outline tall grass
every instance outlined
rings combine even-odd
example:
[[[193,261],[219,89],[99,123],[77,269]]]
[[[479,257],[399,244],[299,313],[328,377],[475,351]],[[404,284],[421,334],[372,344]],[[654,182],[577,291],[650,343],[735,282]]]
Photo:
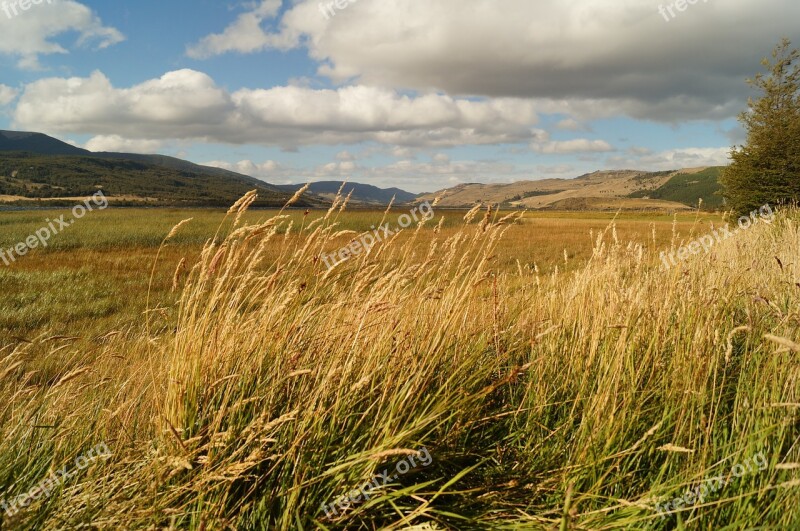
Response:
[[[328,271],[319,257],[355,235],[339,226],[342,198],[324,215],[276,215],[261,223],[244,216],[251,196],[236,204],[190,270],[174,275],[182,291],[174,308],[152,307],[139,330],[103,337],[88,352],[70,349],[69,337],[41,338],[0,351],[0,486],[0,500],[25,492],[47,473],[104,440],[115,454],[12,518],[2,515],[4,528],[399,529],[425,524],[438,529],[558,529],[800,527],[796,500],[800,397],[797,293],[800,289],[800,212],[783,211],[772,225],[760,224],[700,257],[666,272],[657,267],[658,246],[619,242],[613,224],[597,238],[591,258],[574,272],[545,274],[521,264],[513,271],[498,267],[497,244],[518,218],[473,210],[457,233],[418,226]],[[662,519],[654,504],[677,497],[707,476],[725,473],[759,451],[769,458],[767,470],[741,478],[710,498]],[[433,464],[407,472],[336,515],[322,508],[423,447],[431,453]]]

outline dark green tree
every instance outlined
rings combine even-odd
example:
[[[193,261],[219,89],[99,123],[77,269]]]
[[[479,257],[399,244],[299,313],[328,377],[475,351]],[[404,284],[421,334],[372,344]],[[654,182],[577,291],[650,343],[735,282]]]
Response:
[[[738,214],[746,213],[765,204],[775,205],[800,200],[800,51],[792,49],[789,39],[784,39],[772,52],[772,60],[766,58],[761,62],[767,72],[758,74],[747,82],[761,93],[758,99],[749,98],[748,109],[738,117],[747,132],[746,145],[732,148],[732,163],[722,174],[720,179],[729,208]]]

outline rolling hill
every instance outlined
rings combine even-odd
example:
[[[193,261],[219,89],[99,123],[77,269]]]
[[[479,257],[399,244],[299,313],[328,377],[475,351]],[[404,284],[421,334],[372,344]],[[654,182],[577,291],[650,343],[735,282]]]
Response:
[[[141,204],[171,206],[228,206],[250,190],[258,190],[259,196],[256,206],[267,207],[282,206],[292,194],[254,178],[222,169],[203,166],[169,156],[122,153],[93,153],[40,133],[0,131],[0,197],[5,202],[27,203],[32,199],[57,204],[94,193],[98,189],[102,189],[114,204]],[[318,206],[325,203],[312,197],[303,197],[296,206]]]
[[[101,187],[116,204],[130,204],[202,206],[228,206],[249,190],[258,189],[259,195],[257,206],[280,206],[303,185],[298,184],[274,186],[249,176],[218,168],[203,166],[169,156],[106,152],[94,153],[40,133],[0,131],[0,201],[28,202],[32,200],[56,202],[91,194]],[[342,192],[351,193],[353,206],[387,205],[393,196],[397,204],[441,198],[440,207],[467,208],[479,203],[492,203],[514,208],[561,210],[682,210],[696,207],[701,198],[704,208],[714,209],[723,206],[718,178],[722,168],[712,167],[657,172],[631,170],[599,171],[572,179],[551,179],[500,184],[466,184],[419,196],[397,188],[382,189],[372,185],[348,183]],[[324,206],[330,202],[341,186],[341,181],[321,181],[313,184],[296,206]]]
[[[536,181],[521,181],[508,184],[464,184],[421,196],[417,200],[432,200],[438,196],[442,207],[465,208],[480,203],[490,203],[519,208],[557,210],[683,210],[695,207],[700,197],[705,207],[715,208],[721,205],[721,197],[716,194],[719,189],[717,178],[720,168],[698,168],[672,171],[654,172],[631,170],[599,171],[572,179],[548,179]]]
[[[724,167],[710,167],[698,172],[678,173],[656,190],[648,191],[637,191],[628,196],[632,198],[645,198],[657,200],[674,201],[696,207],[702,198],[704,208],[716,209],[723,207],[723,199],[719,192],[721,188],[718,181]]]
[[[41,133],[29,132],[21,132],[0,130],[0,152],[7,152],[11,151],[22,152],[27,152],[46,155],[92,155],[90,151],[76,147]]]

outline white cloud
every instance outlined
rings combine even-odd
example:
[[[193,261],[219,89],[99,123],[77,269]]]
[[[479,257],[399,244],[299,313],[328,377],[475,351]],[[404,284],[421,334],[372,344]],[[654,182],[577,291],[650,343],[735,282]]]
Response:
[[[576,139],[561,141],[552,141],[548,132],[538,129],[533,131],[535,136],[530,145],[531,150],[538,153],[545,154],[563,154],[586,153],[601,153],[615,151],[615,148],[607,142],[602,140]]]
[[[508,182],[525,178],[531,178],[530,174],[522,172],[512,164],[489,161],[458,161],[447,163],[419,163],[409,160],[403,160],[383,166],[366,167],[360,166],[351,161],[330,162],[309,168],[297,168],[279,164],[273,161],[261,163],[245,160],[234,163],[217,160],[201,164],[235,171],[258,178],[270,183],[293,183],[338,180],[367,183],[382,187],[398,187],[415,192],[432,191],[464,182]]]
[[[782,34],[800,41],[800,4],[792,0],[735,0],[701,3],[667,24],[652,1],[646,0],[505,0],[500,4],[495,0],[438,0],[432,3],[407,0],[353,2],[328,20],[320,13],[319,0],[297,0],[269,27],[264,23],[278,11],[264,8],[266,1],[246,19],[241,17],[224,32],[191,49],[194,56],[208,56],[230,51],[247,52],[304,47],[319,64],[319,73],[339,82],[355,80],[362,84],[428,91],[432,89],[455,95],[532,98],[567,108],[583,108],[583,114],[567,113],[582,119],[590,115],[614,113],[667,122],[688,119],[735,117],[746,101],[747,89],[743,81]]]
[[[13,14],[12,2],[0,2],[3,10],[8,9],[8,13],[0,10],[0,55],[7,55],[18,58],[17,67],[25,69],[40,69],[39,55],[65,54],[69,51],[56,41],[56,37],[69,33],[76,32],[78,37],[74,45],[81,47],[91,46],[101,49],[123,41],[125,37],[117,29],[103,25],[101,20],[89,7],[73,0],[50,0],[37,4],[31,4],[29,10],[23,10],[16,4],[17,15]]]
[[[281,35],[269,35],[262,30],[261,25],[265,20],[272,18],[279,12],[281,5],[281,0],[263,0],[257,8],[252,11],[239,15],[236,20],[221,33],[207,36],[198,43],[187,48],[187,56],[197,59],[201,59],[230,52],[249,53],[267,48],[289,49],[295,45],[295,39],[288,39]]]
[[[555,127],[562,130],[577,132],[578,131],[584,131],[588,129],[585,126],[576,120],[572,118],[568,118],[558,122]]]
[[[583,153],[598,153],[614,151],[616,149],[604,140],[575,139],[564,141],[551,141],[541,144],[535,143],[531,146],[534,151],[544,154],[560,154]]]
[[[645,151],[631,151],[630,154],[635,156],[621,157],[609,157],[607,163],[610,167],[643,169],[653,171],[678,169],[696,167],[729,165],[730,161],[729,155],[730,147],[706,148],[700,148],[694,147],[669,150],[656,153]]]
[[[411,159],[415,158],[414,150],[406,147],[395,146],[391,151],[391,155],[395,158],[402,159]]]
[[[628,149],[627,152],[632,155],[639,156],[643,156],[650,155],[654,152],[651,149],[644,147],[635,146]]]
[[[164,142],[153,140],[124,138],[118,135],[100,135],[92,138],[84,145],[85,149],[96,152],[121,152],[147,154],[154,154],[159,152],[164,146]]]
[[[216,161],[205,162],[200,164],[207,166],[216,167],[259,178],[268,181],[282,176],[284,167],[273,160],[269,160],[262,163],[256,163],[250,160],[244,160],[234,163],[230,163],[225,161],[215,160]]]
[[[5,106],[15,100],[18,94],[18,90],[0,83],[0,106]]]
[[[97,70],[87,78],[45,78],[25,86],[12,117],[17,127],[53,133],[87,134],[149,140],[190,139],[224,143],[274,145],[289,149],[311,144],[353,144],[369,141],[395,146],[416,147],[442,147],[530,142],[534,135],[530,127],[539,120],[533,102],[509,98],[482,100],[455,98],[442,94],[402,95],[393,90],[358,85],[324,90],[287,86],[264,89],[243,89],[230,93],[217,86],[212,78],[201,72],[185,69],[171,72],[129,88],[115,88],[105,75]]]

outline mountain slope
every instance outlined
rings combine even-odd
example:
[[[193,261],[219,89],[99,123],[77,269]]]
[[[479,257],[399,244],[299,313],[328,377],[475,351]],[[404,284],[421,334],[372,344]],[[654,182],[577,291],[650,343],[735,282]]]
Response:
[[[192,171],[182,171],[162,166],[122,159],[116,160],[82,156],[50,156],[11,152],[0,154],[0,195],[10,196],[14,199],[31,198],[45,199],[70,198],[89,195],[102,188],[111,201],[118,204],[123,201],[127,204],[143,203],[161,205],[200,206],[228,206],[250,190],[259,190],[259,199],[256,205],[266,207],[282,206],[290,196],[267,185],[235,177],[226,178]],[[320,203],[309,198],[303,198],[297,206],[314,206]]]
[[[372,185],[356,183],[346,183],[341,193],[346,196],[352,191],[351,200],[360,203],[386,205],[395,197],[395,204],[401,204],[410,202],[416,199],[418,195],[396,188],[382,189]],[[308,193],[321,197],[331,201],[342,186],[342,181],[322,181],[311,184]],[[287,192],[294,193],[305,185],[294,184],[290,185],[281,185],[277,188]]]
[[[628,197],[637,198],[646,198],[658,200],[674,201],[696,207],[702,198],[704,208],[721,208],[724,200],[720,194],[721,188],[718,179],[724,167],[711,167],[695,173],[679,173],[657,189],[652,191],[640,191],[632,193]]]
[[[0,130],[0,151],[21,151],[46,155],[91,155],[90,151],[76,147],[41,133],[8,131]]]
[[[533,209],[569,209],[574,210],[615,209],[662,209],[677,210],[689,208],[697,203],[694,192],[683,194],[665,192],[671,187],[663,188],[679,175],[688,175],[687,181],[699,180],[704,184],[701,191],[706,206],[714,207],[713,194],[718,188],[712,187],[713,173],[703,174],[706,168],[675,171],[651,172],[633,170],[599,171],[572,179],[549,179],[537,181],[523,181],[507,184],[465,184],[421,196],[418,200],[432,200],[439,195],[442,199],[440,205],[444,207],[470,207],[478,203],[493,203],[513,207]]]
[[[94,153],[74,146],[40,133],[0,131],[0,196],[7,196],[5,200],[44,199],[63,199],[88,195],[101,188],[114,203],[195,206],[228,206],[250,190],[258,190],[259,198],[255,206],[282,206],[292,195],[255,178],[222,169],[203,166],[169,156],[106,152]],[[324,202],[313,198],[302,198],[296,206],[319,206]]]
[[[278,187],[255,178],[242,174],[220,168],[199,165],[185,160],[163,155],[149,155],[125,153],[103,152],[98,152],[94,153],[89,153],[92,157],[115,160],[127,160],[170,169],[182,172],[195,173],[218,178],[229,179],[233,179],[276,192],[282,192]]]

